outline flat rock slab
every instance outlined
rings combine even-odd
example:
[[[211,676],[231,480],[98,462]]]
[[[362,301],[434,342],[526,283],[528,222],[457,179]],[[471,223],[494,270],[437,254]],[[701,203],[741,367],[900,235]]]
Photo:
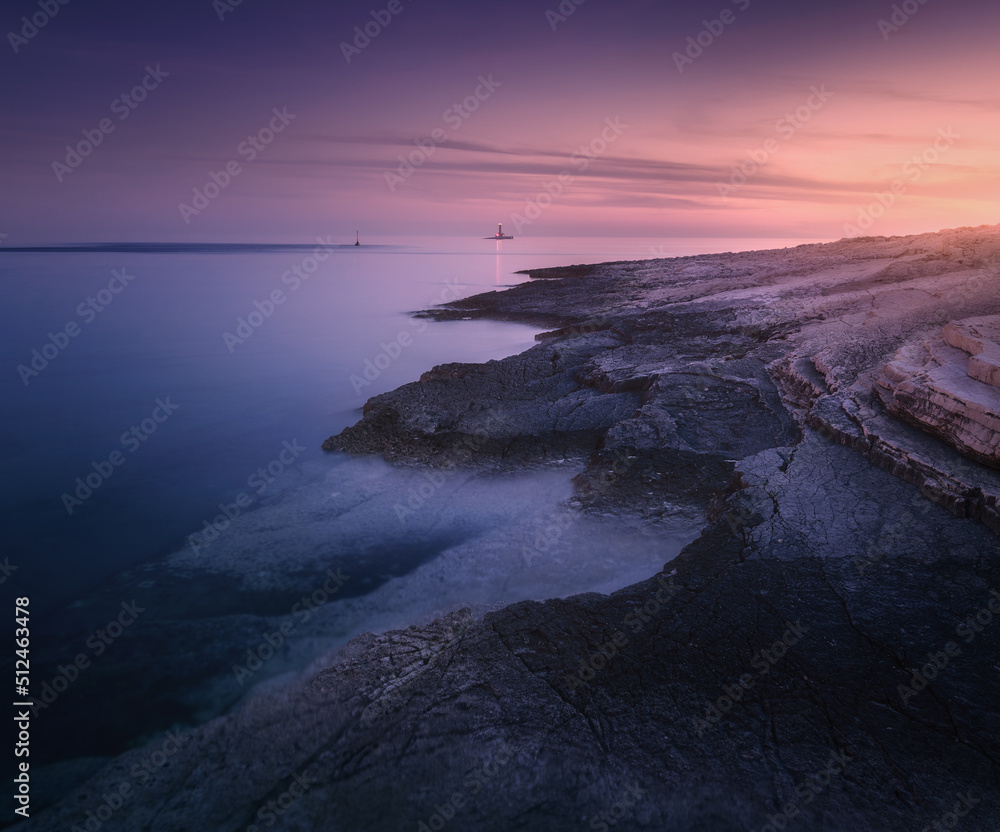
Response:
[[[908,344],[899,350],[893,360],[885,365],[874,389],[891,415],[915,425],[947,442],[964,454],[984,464],[1000,468],[1000,387],[993,384],[1000,376],[1000,347],[980,334],[1000,328],[1000,318],[980,319],[948,323],[939,338],[920,345]]]
[[[943,339],[950,345],[963,350],[970,355],[969,374],[972,378],[1000,389],[1000,317],[993,316],[969,319],[959,322],[950,322],[942,332]]]

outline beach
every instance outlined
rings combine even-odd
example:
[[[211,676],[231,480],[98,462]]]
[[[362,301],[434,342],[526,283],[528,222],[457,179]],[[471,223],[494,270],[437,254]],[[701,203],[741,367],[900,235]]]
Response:
[[[327,438],[323,448],[378,473],[385,462],[410,479],[400,493],[370,504],[410,523],[428,517],[426,504],[453,487],[455,500],[481,477],[510,484],[511,516],[531,520],[489,542],[495,561],[448,596],[455,603],[424,624],[358,635],[298,672],[276,679],[226,715],[185,732],[182,746],[141,787],[128,778],[153,745],[111,759],[24,830],[82,823],[123,783],[134,789],[102,828],[135,829],[155,818],[156,829],[246,829],[274,812],[288,828],[313,828],[332,817],[348,829],[442,828],[450,819],[479,829],[566,828],[619,821],[663,829],[858,828],[886,831],[933,822],[957,805],[968,815],[962,828],[984,830],[995,826],[996,655],[1000,634],[994,623],[999,475],[991,416],[1000,397],[986,359],[1000,300],[995,288],[1000,228],[982,227],[909,237],[867,238],[773,250],[530,270],[528,282],[425,310],[424,317],[501,319],[545,327],[533,348],[497,361],[440,364],[410,383],[369,399],[359,422]],[[655,565],[624,583],[565,597],[490,605],[472,589],[485,576],[564,568],[566,558],[584,551],[589,581],[600,551],[627,530]],[[225,582],[286,581],[301,626],[350,594],[350,570],[321,574],[322,554],[303,571],[323,593],[307,604],[296,576],[272,577],[242,544],[212,565]],[[470,560],[458,545],[420,569],[439,586]],[[552,476],[551,502],[543,505],[516,480]],[[241,517],[240,533],[267,534],[266,512]],[[194,567],[183,553],[162,567],[179,575]],[[322,510],[305,499],[303,517]]]

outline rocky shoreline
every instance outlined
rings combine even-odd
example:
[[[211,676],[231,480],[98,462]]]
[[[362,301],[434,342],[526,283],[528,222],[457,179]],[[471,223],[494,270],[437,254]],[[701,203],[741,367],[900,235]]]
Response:
[[[659,574],[614,593],[515,604],[482,617],[459,611],[424,627],[360,637],[303,679],[188,733],[171,757],[103,819],[101,809],[151,748],[122,755],[23,830],[84,827],[89,810],[107,830],[381,829],[647,829],[698,832],[951,828],[987,832],[1000,826],[1000,455],[995,327],[1000,318],[1000,226],[899,238],[866,238],[780,250],[537,270],[528,283],[424,312],[434,318],[489,317],[553,326],[532,350],[497,362],[437,366],[418,381],[369,400],[361,422],[326,441],[324,449],[383,456],[397,465],[511,470],[568,459],[585,461],[571,504],[578,513],[635,513],[651,524],[666,523],[678,511],[704,511],[709,519],[700,537]]]

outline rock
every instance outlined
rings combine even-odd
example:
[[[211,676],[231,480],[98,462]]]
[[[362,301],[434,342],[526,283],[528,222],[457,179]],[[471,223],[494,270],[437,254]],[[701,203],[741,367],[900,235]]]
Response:
[[[951,322],[943,329],[942,336],[944,342],[969,354],[968,373],[970,377],[993,387],[1000,388],[1000,317],[992,317],[968,319],[961,322]]]
[[[637,390],[601,391],[599,382],[586,376],[589,358],[622,342],[607,332],[543,343],[524,355],[480,365],[444,365],[424,374],[419,381],[367,401],[362,422],[325,441],[324,450],[345,450],[355,453],[380,453],[393,462],[446,466],[475,461],[509,466],[531,461],[588,455],[597,449],[602,435],[614,424],[632,414],[641,401]]]
[[[311,785],[281,817],[289,829],[319,829],[333,817],[345,829],[410,829],[452,811],[463,829],[587,829],[634,785],[643,793],[621,822],[631,829],[759,830],[791,805],[805,828],[836,831],[923,828],[950,808],[959,794],[972,794],[979,804],[962,829],[987,832],[999,821],[995,798],[1000,731],[995,693],[1000,624],[982,628],[971,643],[956,634],[956,623],[989,606],[1000,569],[982,558],[997,542],[981,525],[963,524],[854,452],[810,433],[796,449],[763,452],[740,464],[749,485],[727,501],[728,512],[663,573],[609,596],[585,595],[559,601],[521,603],[474,621],[461,611],[428,627],[359,638],[315,676],[192,732],[183,746],[104,828],[244,830],[300,777]],[[78,824],[150,751],[137,750],[120,758],[29,830]],[[939,672],[932,663],[953,641],[960,650]],[[927,665],[934,682],[911,693],[915,673]]]
[[[909,344],[901,348],[893,359],[882,368],[882,377],[876,382],[875,391],[891,415],[915,425],[947,442],[965,455],[984,464],[1000,468],[1000,348],[990,337],[1000,336],[1000,317],[951,321],[943,330],[940,338],[919,345]]]

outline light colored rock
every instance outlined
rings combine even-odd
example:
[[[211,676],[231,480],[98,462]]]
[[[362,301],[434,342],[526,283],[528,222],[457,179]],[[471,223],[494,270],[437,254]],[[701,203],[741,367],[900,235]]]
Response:
[[[1000,316],[988,316],[957,322],[950,322],[943,330],[942,337],[945,342],[969,354],[968,374],[973,378],[994,387],[1000,388]]]
[[[1000,347],[991,339],[1000,335],[1000,316],[948,322],[939,338],[920,345],[909,344],[901,348],[892,360],[885,365],[873,388],[890,414],[941,438],[966,456],[993,467],[1000,467]]]

